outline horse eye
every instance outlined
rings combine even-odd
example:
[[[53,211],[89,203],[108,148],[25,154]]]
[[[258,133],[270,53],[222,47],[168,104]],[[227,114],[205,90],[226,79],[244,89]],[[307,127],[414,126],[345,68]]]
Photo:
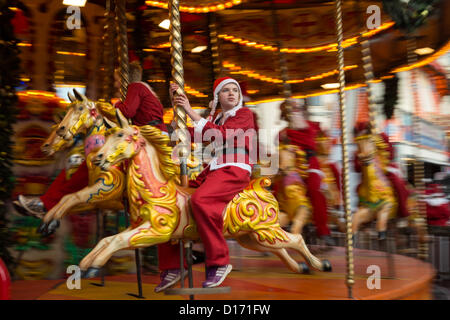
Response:
[[[81,105],[79,108],[79,111],[82,111],[83,109],[83,107]]]
[[[123,133],[118,133],[118,137],[123,137]]]

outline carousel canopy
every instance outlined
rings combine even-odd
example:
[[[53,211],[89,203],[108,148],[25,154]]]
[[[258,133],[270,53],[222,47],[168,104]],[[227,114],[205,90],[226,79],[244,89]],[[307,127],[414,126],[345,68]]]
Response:
[[[184,75],[187,90],[194,104],[206,104],[211,93],[213,77],[229,75],[242,82],[251,100],[259,101],[280,96],[282,81],[277,45],[286,58],[289,82],[294,96],[325,92],[324,85],[337,83],[335,6],[333,1],[305,1],[283,0],[268,1],[212,0],[180,1],[183,44]],[[343,1],[343,10],[346,83],[350,88],[365,84],[364,71],[360,44],[362,40],[369,40],[375,78],[380,80],[404,69],[408,62],[407,36],[415,38],[415,49],[430,48],[426,54],[418,56],[418,65],[425,64],[449,49],[450,21],[450,6],[446,0],[438,2],[425,24],[410,35],[400,30],[383,9],[382,1]],[[162,21],[168,18],[167,1],[127,1],[130,60],[140,58],[146,70],[146,79],[156,87],[167,88],[170,77],[170,54],[169,31],[159,26]],[[214,21],[217,34],[220,72],[214,76],[210,40],[211,25]],[[102,5],[107,7],[105,1],[90,1]],[[378,7],[380,11],[379,19],[374,15]],[[158,90],[164,95],[167,90]],[[374,29],[367,28],[375,23]]]

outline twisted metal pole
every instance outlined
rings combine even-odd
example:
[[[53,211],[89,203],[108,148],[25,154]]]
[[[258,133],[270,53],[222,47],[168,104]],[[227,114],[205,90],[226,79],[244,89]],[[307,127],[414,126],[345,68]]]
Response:
[[[182,51],[182,44],[181,27],[179,5],[179,0],[171,0],[169,3],[170,36],[169,41],[171,44],[170,54],[171,52],[171,73],[173,80],[179,87],[176,94],[180,94],[184,93],[184,75]],[[187,167],[187,158],[189,153],[190,141],[187,130],[187,119],[185,110],[182,107],[174,106],[174,114],[178,129],[178,136],[179,142],[177,147],[179,152],[178,156],[180,160],[180,173],[182,185],[187,186],[188,184]]]
[[[371,84],[374,79],[372,60],[370,48],[370,43],[368,39],[363,37],[361,32],[360,40],[361,38],[361,45],[362,49],[361,49],[363,64],[366,87],[369,103],[369,118],[371,134],[377,134],[379,133],[376,121],[377,110],[376,110],[374,98],[371,88]]]
[[[109,101],[113,95],[114,69],[114,54],[113,50],[114,28],[114,16],[111,10],[111,0],[106,0],[105,22],[103,40],[104,47],[103,58],[104,75],[102,99],[105,101]]]
[[[208,13],[208,23],[209,37],[210,51],[212,62],[212,83],[214,83],[214,80],[218,78],[218,77],[221,72],[221,68],[219,52],[219,43],[217,31],[217,18],[215,13]]]
[[[127,88],[129,83],[129,67],[128,48],[127,29],[126,6],[126,0],[116,0],[116,7],[115,7],[117,27],[118,41],[119,72],[121,80],[120,83],[120,92],[121,100],[124,101],[126,97]]]
[[[280,72],[282,81],[282,93],[286,101],[288,99],[292,96],[292,91],[291,86],[288,82],[289,79],[287,63],[285,53],[281,51],[281,43],[279,33],[278,25],[279,23],[277,13],[273,2],[272,0],[271,5],[272,8],[271,11],[273,30],[276,41],[277,52],[277,56],[279,61]]]
[[[354,271],[353,248],[352,221],[350,203],[349,180],[349,158],[347,140],[347,122],[345,106],[345,90],[344,55],[342,44],[343,40],[342,5],[342,0],[336,0],[335,2],[336,16],[335,14],[337,35],[338,51],[339,87],[339,96],[340,118],[342,126],[341,135],[342,146],[343,178],[344,205],[346,224],[346,255],[347,269],[346,282],[348,290],[348,296],[351,300],[353,298],[352,289],[354,282]]]
[[[417,218],[416,222],[418,226],[420,234],[419,233],[418,254],[418,258],[424,260],[428,260],[428,245],[426,241],[427,233],[426,206],[423,201],[419,201],[415,210],[418,210]],[[413,129],[413,139],[418,148],[420,145],[420,140],[419,136],[420,130],[420,118],[421,112],[418,99],[416,75],[416,69],[410,69],[411,81],[411,87],[413,91],[414,100],[413,123],[412,121]],[[420,161],[418,155],[415,153],[413,166],[414,172],[414,181],[415,187],[419,194],[423,195],[425,191],[425,186],[424,179],[425,175],[424,170],[424,162]],[[417,56],[415,52],[416,46],[415,37],[408,37],[407,42],[407,50],[408,64],[410,65],[417,62]]]

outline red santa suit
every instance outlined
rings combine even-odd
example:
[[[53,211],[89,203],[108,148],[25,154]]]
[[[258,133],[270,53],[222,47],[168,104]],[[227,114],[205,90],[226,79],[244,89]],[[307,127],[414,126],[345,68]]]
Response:
[[[423,200],[426,204],[427,221],[429,225],[441,226],[445,226],[450,225],[450,201],[446,198],[439,185],[435,184],[431,184],[426,191],[426,196]]]
[[[142,82],[134,82],[129,84],[127,92],[127,96],[125,101],[116,103],[115,107],[119,109],[126,117],[131,118],[134,124],[140,126],[149,124],[159,128],[162,132],[167,132],[167,128],[163,122],[163,107],[158,98],[151,88],[146,84]],[[88,170],[85,160],[69,179],[66,181],[66,171],[62,170],[44,195],[40,197],[47,212],[51,210],[60,200],[64,196],[78,191],[88,186]],[[92,137],[85,140],[85,148],[92,151],[93,140],[95,148],[100,147],[104,144],[104,138],[99,140],[99,137]]]
[[[330,231],[327,225],[327,210],[326,199],[321,190],[321,185],[324,175],[320,168],[319,162],[316,155],[316,136],[319,129],[319,124],[311,121],[307,121],[308,126],[307,128],[295,130],[287,128],[281,131],[279,137],[280,141],[285,142],[299,146],[305,153],[306,151],[309,166],[308,173],[308,178],[306,179],[307,189],[307,194],[313,208],[313,218],[316,228],[318,237],[330,235]]]
[[[195,124],[195,128],[189,128],[191,135],[197,144],[199,137],[204,142],[210,142],[205,133],[210,130],[215,130],[215,136],[223,139],[216,138],[213,143],[218,146],[227,141],[226,152],[224,147],[218,147],[219,154],[213,157],[209,164],[194,181],[190,181],[190,187],[198,188],[191,197],[191,208],[197,225],[197,229],[205,249],[207,267],[228,265],[229,261],[229,251],[223,233],[223,212],[228,203],[249,184],[253,162],[250,156],[253,151],[254,122],[253,113],[247,108],[242,106],[242,94],[240,94],[240,100],[237,106],[224,113],[219,113],[212,122],[203,118]],[[166,243],[158,246],[159,258],[159,266],[161,270],[176,269],[180,267],[179,247]],[[215,99],[223,86],[229,83],[234,83],[239,86],[237,82],[229,77],[216,80],[214,88]],[[243,133],[247,138],[241,139]]]
[[[149,124],[158,128],[162,131],[167,132],[167,128],[163,122],[163,107],[156,94],[146,82],[133,82],[128,85],[126,98],[124,102],[119,101],[114,106],[120,110],[124,116],[132,120],[134,125],[141,126]]]

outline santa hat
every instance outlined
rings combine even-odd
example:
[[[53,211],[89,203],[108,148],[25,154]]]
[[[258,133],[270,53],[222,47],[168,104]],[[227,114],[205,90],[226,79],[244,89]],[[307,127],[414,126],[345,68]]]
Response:
[[[219,101],[218,95],[224,86],[230,83],[234,83],[238,88],[239,92],[239,101],[237,106],[242,106],[243,104],[243,96],[241,88],[239,84],[236,80],[229,77],[223,77],[216,80],[215,80],[213,88],[214,99],[213,100],[213,108],[216,108]]]

